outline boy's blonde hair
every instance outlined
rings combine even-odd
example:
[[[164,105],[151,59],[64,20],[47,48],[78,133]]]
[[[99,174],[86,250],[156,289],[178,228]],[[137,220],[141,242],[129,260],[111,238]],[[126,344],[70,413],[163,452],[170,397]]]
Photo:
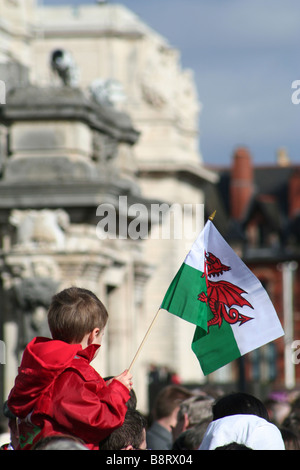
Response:
[[[86,334],[90,333],[96,328],[103,330],[107,322],[108,316],[107,310],[97,296],[87,289],[72,287],[64,290],[53,296],[48,312],[48,323],[53,339],[60,340],[70,343],[80,343]]]

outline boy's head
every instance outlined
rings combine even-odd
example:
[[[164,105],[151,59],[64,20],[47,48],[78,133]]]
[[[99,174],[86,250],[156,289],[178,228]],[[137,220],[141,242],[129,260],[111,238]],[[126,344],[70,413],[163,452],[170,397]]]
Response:
[[[107,322],[108,316],[107,310],[97,296],[87,289],[72,287],[64,290],[53,296],[51,304],[48,311],[48,323],[53,339],[64,341],[68,343],[80,343],[86,335],[90,333],[97,328],[102,332]]]

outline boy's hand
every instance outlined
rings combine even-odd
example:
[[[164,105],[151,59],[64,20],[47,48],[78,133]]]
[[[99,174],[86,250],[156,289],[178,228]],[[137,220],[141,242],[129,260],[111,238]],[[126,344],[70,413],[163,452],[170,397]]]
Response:
[[[124,372],[119,375],[113,378],[121,382],[124,386],[128,388],[129,392],[132,388],[133,383],[132,380],[132,374],[126,370]]]

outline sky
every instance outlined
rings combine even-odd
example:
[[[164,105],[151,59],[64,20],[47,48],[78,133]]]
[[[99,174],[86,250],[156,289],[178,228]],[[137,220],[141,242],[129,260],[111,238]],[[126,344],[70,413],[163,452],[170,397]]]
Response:
[[[292,96],[295,91],[292,87],[293,82],[300,80],[300,0],[108,0],[112,4],[120,3],[131,10],[153,29],[166,38],[169,44],[180,51],[182,68],[193,70],[194,78],[201,107],[199,118],[199,149],[204,163],[208,165],[230,165],[232,156],[236,148],[242,146],[248,148],[256,165],[272,165],[276,163],[276,156],[279,148],[285,148],[293,164],[300,164],[300,104],[293,104]],[[73,5],[97,3],[93,0],[43,0],[44,5],[69,4]]]

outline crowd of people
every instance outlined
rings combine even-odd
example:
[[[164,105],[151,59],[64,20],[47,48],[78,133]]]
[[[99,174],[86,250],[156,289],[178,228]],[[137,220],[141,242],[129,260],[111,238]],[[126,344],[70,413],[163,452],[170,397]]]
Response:
[[[162,389],[158,395],[153,408],[153,415],[154,421],[147,431],[147,443],[150,448],[158,450],[252,450],[300,450],[300,400],[297,393],[290,393],[272,394],[264,401],[248,393],[239,392],[223,393],[213,396],[207,393],[197,391],[183,399],[179,397],[183,392],[181,387],[171,385]],[[174,395],[173,406],[171,406],[170,395]],[[191,392],[186,390],[187,395]]]
[[[149,416],[145,417],[139,410],[137,397],[134,391],[132,374],[126,370],[116,377],[102,378],[90,364],[99,350],[108,316],[105,307],[93,293],[85,289],[68,288],[54,296],[48,312],[48,321],[52,339],[36,337],[26,346],[15,383],[4,406],[3,411],[9,423],[10,435],[9,443],[2,446],[2,450],[156,450],[181,451],[194,450],[300,450],[300,398],[296,396],[271,396],[264,402],[250,394],[240,392],[224,393],[217,397],[203,390],[191,390],[178,384],[168,384],[158,392]]]

